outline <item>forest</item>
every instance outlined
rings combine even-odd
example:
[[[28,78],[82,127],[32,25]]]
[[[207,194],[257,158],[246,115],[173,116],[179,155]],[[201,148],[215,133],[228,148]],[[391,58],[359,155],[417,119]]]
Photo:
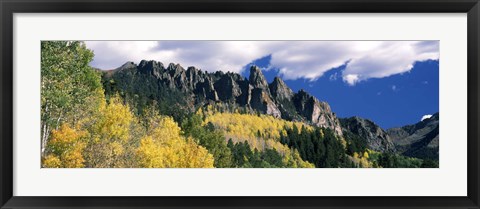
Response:
[[[141,80],[142,86],[121,88],[117,80],[108,79],[107,72],[88,66],[94,57],[93,51],[89,50],[82,41],[41,41],[41,163],[43,168],[407,168],[438,167],[438,160],[416,158],[393,152],[381,152],[370,149],[367,140],[345,129],[341,136],[329,128],[316,126],[302,121],[288,120],[259,112],[249,111],[239,106],[222,103],[205,103],[199,106],[193,104],[192,100],[181,91],[173,91],[149,78],[134,77]]]

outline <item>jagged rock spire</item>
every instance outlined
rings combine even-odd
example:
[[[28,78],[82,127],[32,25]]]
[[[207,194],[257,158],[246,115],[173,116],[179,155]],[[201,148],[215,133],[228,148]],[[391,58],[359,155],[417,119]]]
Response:
[[[265,78],[260,68],[256,66],[251,66],[250,71],[249,81],[253,88],[268,89],[268,83]]]
[[[271,84],[269,84],[270,91],[272,95],[273,98],[277,100],[290,100],[293,96],[293,92],[284,82],[280,77],[276,76]]]

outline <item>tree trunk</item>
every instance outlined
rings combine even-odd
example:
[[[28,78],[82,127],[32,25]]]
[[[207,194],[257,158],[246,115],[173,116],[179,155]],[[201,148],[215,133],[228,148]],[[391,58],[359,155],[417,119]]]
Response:
[[[43,134],[42,132],[41,147],[41,156],[44,157],[45,157],[45,150],[47,142],[49,136],[48,132],[49,134],[49,128],[46,123],[44,123],[42,129]]]
[[[47,115],[48,113],[48,105],[45,105],[45,110],[43,111],[42,118],[41,124],[42,122],[41,129],[41,149],[41,156],[44,157],[45,157],[45,149],[48,137],[48,128],[49,130],[47,123],[47,118],[45,117],[43,117],[43,115]]]

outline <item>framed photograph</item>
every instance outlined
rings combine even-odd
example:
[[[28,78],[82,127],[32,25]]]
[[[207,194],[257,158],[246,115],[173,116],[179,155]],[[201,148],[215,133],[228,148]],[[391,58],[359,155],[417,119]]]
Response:
[[[147,1],[115,0],[92,1],[13,1],[1,0],[1,70],[0,200],[1,208],[308,208],[479,208],[479,60],[479,0],[356,1],[314,1],[271,0],[249,1],[186,0],[178,1],[157,0]]]

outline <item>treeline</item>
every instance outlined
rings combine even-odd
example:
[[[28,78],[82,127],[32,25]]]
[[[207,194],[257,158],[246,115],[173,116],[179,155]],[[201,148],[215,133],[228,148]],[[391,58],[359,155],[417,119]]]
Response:
[[[285,145],[279,142],[279,138],[282,132],[285,132],[284,127],[290,127],[296,124],[303,124],[298,122],[293,122],[279,119],[269,115],[257,114],[251,114],[231,113],[218,111],[219,106],[210,106],[210,105],[197,111],[196,115],[200,115],[203,119],[203,124],[221,132],[224,134],[225,138],[231,140],[233,144],[241,143],[248,144],[251,150],[253,151],[263,152],[267,150],[278,152],[281,157],[282,157],[283,167],[301,168],[304,167],[308,168],[314,166],[313,164],[303,159],[302,158],[296,149],[292,149]],[[246,158],[251,159],[249,155],[244,155]],[[241,168],[243,165],[239,165]]]
[[[304,159],[315,164],[315,167],[331,168],[342,167],[354,167],[353,162],[346,157],[345,148],[340,139],[335,135],[333,131],[329,129],[316,127],[312,130],[307,130],[305,126],[302,124],[300,131],[296,125],[291,128],[285,128],[287,134],[282,134],[280,138],[280,142],[287,145],[292,148],[298,150],[302,159]]]
[[[193,106],[190,105],[193,101],[182,92],[176,89],[168,87],[164,83],[160,82],[154,77],[144,73],[136,73],[137,69],[136,68],[126,69],[122,69],[122,73],[104,72],[102,74],[102,84],[107,100],[112,96],[119,95],[123,98],[125,103],[132,107],[133,112],[138,115],[141,115],[150,108],[154,108],[163,114],[171,116],[179,123],[193,110]]]
[[[264,167],[275,168],[288,167],[292,168],[313,167],[313,165],[307,162],[303,161],[297,152],[293,152],[287,148],[283,147],[277,150],[273,140],[264,143],[263,149],[257,149],[251,144],[249,144],[249,134],[244,133],[245,140],[237,139],[236,143],[230,137],[227,143],[225,133],[225,131],[207,119],[208,116],[197,113],[187,116],[182,123],[182,128],[186,136],[194,137],[199,145],[207,148],[213,155],[215,159],[215,167],[232,168],[259,168]],[[254,118],[258,116],[250,115],[249,117]],[[234,127],[235,123],[228,126]],[[260,138],[260,136],[258,140],[265,140]]]
[[[233,163],[238,167],[245,168],[285,168],[290,166],[284,163],[280,154],[274,149],[268,149],[270,148],[265,149],[260,153],[255,147],[253,151],[247,141],[242,142],[238,143],[234,143],[231,139],[228,142],[228,146],[232,151],[233,155],[232,156]]]

